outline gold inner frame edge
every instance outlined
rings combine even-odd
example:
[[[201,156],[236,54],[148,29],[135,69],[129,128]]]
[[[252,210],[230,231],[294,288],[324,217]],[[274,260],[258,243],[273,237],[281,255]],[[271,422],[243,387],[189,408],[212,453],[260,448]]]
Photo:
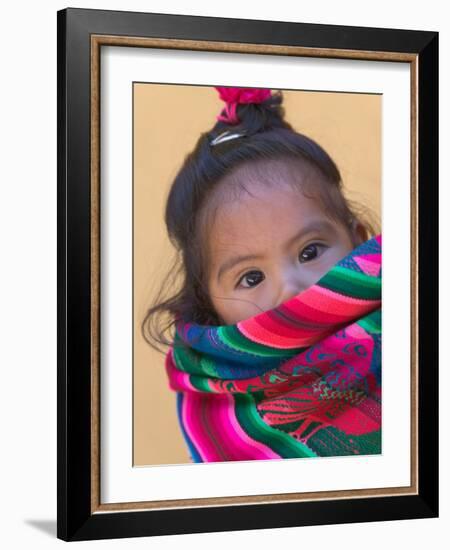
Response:
[[[418,182],[418,55],[409,53],[323,48],[312,48],[296,46],[155,38],[92,34],[91,38],[90,67],[90,111],[91,119],[90,138],[91,164],[90,168],[91,184],[91,403],[91,514],[138,510],[153,510],[227,506],[231,505],[270,504],[296,501],[301,502],[320,500],[337,500],[353,498],[418,495],[418,334]],[[101,46],[112,46],[199,50],[203,51],[268,54],[295,56],[402,62],[410,63],[410,85],[411,114],[410,118],[411,140],[410,146],[411,154],[411,240],[410,244],[411,260],[411,427],[411,486],[401,487],[275,494],[164,500],[135,502],[100,503],[100,305],[100,52]]]

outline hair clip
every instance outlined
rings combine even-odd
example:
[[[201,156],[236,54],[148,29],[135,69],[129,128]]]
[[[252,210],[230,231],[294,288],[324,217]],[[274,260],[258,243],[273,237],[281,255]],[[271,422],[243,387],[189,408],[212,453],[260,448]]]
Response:
[[[210,143],[211,146],[214,146],[226,141],[234,139],[239,137],[243,137],[245,134],[245,132],[237,133],[231,133],[227,130],[214,138]]]

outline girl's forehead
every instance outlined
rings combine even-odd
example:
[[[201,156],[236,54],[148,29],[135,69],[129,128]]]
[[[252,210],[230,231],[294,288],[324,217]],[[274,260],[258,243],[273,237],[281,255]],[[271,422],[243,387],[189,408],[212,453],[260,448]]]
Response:
[[[307,196],[316,201],[320,198],[321,187],[324,182],[324,177],[319,170],[306,161],[295,160],[269,159],[244,164],[234,169],[220,180],[210,196],[211,207],[214,211],[213,217],[215,218],[219,210],[224,211],[226,206],[229,210],[244,208],[256,207],[257,203],[263,207],[265,201],[280,205],[293,198],[303,202]]]
[[[305,216],[319,213],[322,209],[319,202],[315,196],[304,189],[280,182],[276,185],[259,185],[254,182],[249,182],[238,196],[232,196],[218,203],[215,210],[214,222],[244,224],[249,220],[255,221],[260,220],[280,222],[284,219],[292,218],[298,220]]]
[[[209,232],[211,248],[217,248],[221,244],[241,246],[241,245],[250,246],[262,241],[267,242],[286,241],[305,226],[329,219],[317,200],[306,196],[298,189],[293,189],[289,186],[269,187],[265,186],[261,188],[252,187],[247,194],[243,194],[240,199],[221,204],[218,208]]]
[[[297,186],[306,184],[312,180],[320,178],[320,171],[306,159],[292,158],[276,158],[274,159],[260,159],[238,165],[225,175],[219,183],[218,188],[226,192],[226,190],[239,191],[249,185],[260,186],[278,186],[284,183],[288,185]]]

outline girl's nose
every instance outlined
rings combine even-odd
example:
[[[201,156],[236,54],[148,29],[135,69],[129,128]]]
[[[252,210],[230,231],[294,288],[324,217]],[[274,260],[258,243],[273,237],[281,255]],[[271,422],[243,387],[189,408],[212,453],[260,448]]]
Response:
[[[305,290],[307,285],[301,280],[297,273],[296,276],[287,277],[282,281],[282,285],[279,297],[278,304],[280,304],[292,298],[300,293]]]

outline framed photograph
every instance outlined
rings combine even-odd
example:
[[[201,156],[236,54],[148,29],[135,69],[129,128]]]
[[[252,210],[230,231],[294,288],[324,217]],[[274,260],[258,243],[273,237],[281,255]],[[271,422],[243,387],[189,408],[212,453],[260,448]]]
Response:
[[[58,12],[58,537],[67,541],[438,517],[438,32],[67,8]]]

